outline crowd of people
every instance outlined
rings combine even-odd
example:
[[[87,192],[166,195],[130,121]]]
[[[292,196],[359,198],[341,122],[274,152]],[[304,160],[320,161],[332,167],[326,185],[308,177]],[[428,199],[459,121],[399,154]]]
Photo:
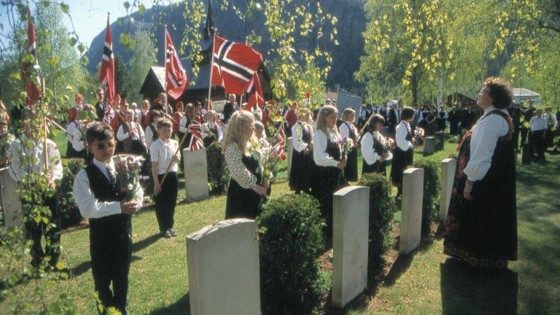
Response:
[[[265,173],[265,156],[279,154],[267,139],[282,134],[292,137],[293,147],[289,186],[297,194],[306,193],[315,197],[320,204],[321,214],[326,221],[325,234],[332,233],[333,192],[359,179],[359,174],[376,173],[387,176],[387,165],[392,164],[390,178],[397,191],[397,200],[402,193],[403,171],[413,163],[413,151],[419,140],[414,130],[422,128],[429,135],[449,129],[449,133],[465,135],[460,145],[458,169],[445,234],[445,253],[464,260],[473,265],[502,267],[516,258],[515,175],[514,150],[519,148],[519,140],[537,155],[536,159],[543,160],[546,148],[552,146],[559,122],[550,108],[535,109],[531,101],[528,108],[512,106],[511,90],[505,80],[490,78],[484,82],[477,104],[481,111],[471,108],[458,120],[455,108],[448,112],[441,106],[405,107],[400,101],[390,101],[380,106],[362,105],[357,113],[351,108],[345,108],[340,116],[337,107],[325,103],[314,111],[293,101],[281,109],[276,105],[249,108],[236,102],[236,96],[231,94],[220,113],[199,102],[183,104],[180,100],[171,107],[164,92],[153,102],[144,99],[140,109],[119,96],[112,102],[106,100],[103,89],[96,90],[96,105],[85,104],[83,95],[76,94],[74,104],[68,112],[66,132],[68,143],[66,157],[84,158],[88,165],[76,175],[73,188],[74,198],[83,217],[89,219],[93,279],[101,303],[125,312],[132,241],[130,237],[131,217],[142,205],[144,192],[138,183],[132,195],[124,193],[117,183],[118,175],[113,156],[121,153],[146,157],[147,175],[152,177],[156,217],[162,238],[178,236],[174,226],[174,214],[177,201],[178,181],[183,149],[195,150],[219,141],[230,176],[224,218],[255,218],[261,213],[263,201],[271,192],[270,182],[272,174]],[[9,175],[16,184],[29,172],[46,173],[51,190],[62,176],[61,156],[53,141],[36,137],[33,124],[24,123],[26,138],[37,143],[29,148],[21,145],[26,139],[14,140],[8,132],[9,116],[2,103],[0,109],[0,164],[9,167]],[[27,220],[24,228],[35,242],[31,252],[33,267],[45,263],[54,268],[60,252],[58,229],[51,230],[49,247],[40,247],[42,224]],[[37,161],[30,167],[22,167],[19,153],[30,148]],[[14,227],[23,223],[20,213],[4,213],[5,223]],[[56,201],[48,200],[47,204],[52,205],[51,220],[57,220]],[[32,120],[33,112],[27,111],[23,122]],[[282,115],[282,124],[271,118]],[[359,157],[363,160],[361,173],[358,169]]]

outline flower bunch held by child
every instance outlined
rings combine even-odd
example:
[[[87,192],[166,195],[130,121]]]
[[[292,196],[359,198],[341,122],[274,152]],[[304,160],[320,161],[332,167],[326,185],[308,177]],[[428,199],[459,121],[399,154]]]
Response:
[[[353,140],[350,138],[348,137],[344,139],[341,144],[341,154],[343,159],[346,159],[351,150],[353,149],[354,145]]]
[[[144,158],[140,156],[128,155],[116,155],[114,158],[115,167],[117,184],[120,192],[126,194],[126,200],[129,201],[133,199],[139,187],[138,180],[139,182],[139,174],[141,170]]]
[[[414,131],[414,136],[417,142],[421,142],[424,138],[425,134],[424,129],[417,127],[416,127]]]

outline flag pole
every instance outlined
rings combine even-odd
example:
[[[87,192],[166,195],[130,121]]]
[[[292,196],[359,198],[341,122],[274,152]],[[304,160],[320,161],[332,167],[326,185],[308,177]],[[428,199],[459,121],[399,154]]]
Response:
[[[168,45],[167,40],[167,26],[164,26],[164,66],[165,70],[164,87],[164,93],[166,94],[168,102],[169,104],[169,96],[167,93],[167,66],[168,68],[167,61],[168,55],[167,49]],[[168,115],[168,105],[166,104],[161,104],[165,106],[165,114]]]
[[[209,105],[211,102],[211,98],[212,82],[213,76],[214,56],[214,52],[215,38],[217,31],[217,29],[216,29],[213,35],[212,45],[211,58],[211,63],[209,84],[208,91],[208,96],[207,101]]]

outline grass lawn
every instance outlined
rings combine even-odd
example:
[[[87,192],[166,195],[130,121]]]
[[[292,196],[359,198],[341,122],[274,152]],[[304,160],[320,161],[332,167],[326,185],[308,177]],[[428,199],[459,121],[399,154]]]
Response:
[[[435,233],[432,238],[425,239],[418,250],[409,255],[398,255],[394,249],[388,256],[386,270],[377,283],[372,283],[365,293],[343,311],[336,311],[325,305],[320,313],[349,314],[490,314],[507,313],[534,314],[559,314],[560,253],[560,198],[556,195],[560,190],[560,156],[550,156],[548,164],[518,165],[518,181],[519,261],[510,265],[510,271],[495,273],[482,273],[445,260],[446,256],[442,254],[442,242],[441,233]],[[129,299],[129,313],[134,314],[184,314],[189,312],[187,265],[185,239],[188,234],[224,218],[226,196],[213,196],[205,201],[179,204],[175,216],[175,228],[179,234],[178,238],[164,239],[159,237],[155,213],[152,208],[146,208],[133,217],[133,230],[134,250],[130,276]],[[60,283],[56,287],[50,288],[45,299],[49,300],[62,292],[71,293],[78,308],[78,314],[95,314],[95,306],[89,254],[89,231],[85,229],[76,229],[62,234],[63,260],[72,271],[73,277]],[[289,192],[285,170],[279,175],[279,183],[273,185],[272,198]],[[439,161],[453,153],[456,144],[446,143],[446,149],[427,158]],[[11,309],[17,301],[7,299],[0,303],[0,309]],[[20,285],[17,289],[22,296],[32,288],[32,284]],[[184,199],[185,193],[182,188],[179,199]],[[414,159],[423,158],[419,152]]]

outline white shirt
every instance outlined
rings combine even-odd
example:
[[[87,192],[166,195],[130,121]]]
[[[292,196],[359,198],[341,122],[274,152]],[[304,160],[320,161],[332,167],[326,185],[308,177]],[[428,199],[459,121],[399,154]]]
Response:
[[[10,165],[9,174],[15,182],[19,182],[19,179],[30,174],[42,174],[45,167],[45,158],[44,149],[45,143],[43,139],[38,139],[33,141],[33,148],[27,148],[22,145],[22,141],[27,141],[25,136],[22,136],[22,140],[16,140],[11,143],[8,152],[8,157],[10,161]],[[60,154],[56,145],[52,140],[46,138],[48,169],[48,171],[53,180],[61,179],[63,175],[63,168]],[[22,163],[21,158],[25,161],[32,158],[31,163]]]
[[[314,149],[313,150],[313,158],[316,165],[320,166],[329,167],[327,166],[335,167],[338,165],[338,161],[337,161],[326,152],[328,142],[326,134],[322,130],[318,130],[314,133],[313,138]],[[329,131],[329,137],[331,142],[340,142],[341,138],[336,135],[330,128]]]
[[[339,128],[340,135],[342,139],[346,139],[346,138],[350,137],[350,129],[352,129],[356,137],[358,134],[358,132],[354,125],[351,123],[346,121],[342,123]]]
[[[384,146],[386,141],[384,137],[380,135],[380,133],[376,131],[372,132],[374,133],[369,132],[365,133],[360,142],[361,144],[361,149],[362,155],[365,161],[369,165],[371,165],[378,161],[381,157],[373,148],[375,142],[379,142]],[[384,160],[392,160],[392,153],[388,150],[388,157]]]
[[[78,152],[82,151],[85,147],[85,142],[83,138],[82,140],[82,131],[81,131],[83,124],[77,119],[68,124],[68,125],[66,129],[67,133],[67,138],[71,145],[74,150]]]
[[[184,133],[188,133],[190,131],[189,128],[187,128],[188,117],[186,115],[182,117],[179,123],[179,132]]]
[[[547,121],[544,116],[540,117],[536,116],[533,116],[530,121],[530,129],[532,132],[537,131],[545,130],[548,128]]]
[[[151,144],[150,148],[150,152],[151,162],[158,162],[158,174],[160,175],[165,173],[169,164],[171,163],[173,155],[176,154],[180,157],[178,150],[178,143],[175,139],[170,139],[167,143],[163,142],[160,138]],[[171,172],[177,172],[178,168],[178,163],[174,162],[169,170]]]
[[[543,116],[547,122],[548,125],[548,123],[549,118],[552,122],[552,129],[556,129],[558,126],[558,121],[556,117],[556,115],[552,114],[544,114]]]
[[[493,114],[479,120],[473,127],[470,145],[470,159],[464,171],[470,181],[477,181],[483,179],[490,168],[494,151],[496,147],[498,139],[509,132],[509,126],[506,120],[498,114]],[[487,109],[482,117],[491,111],[496,109],[492,106]],[[507,109],[501,109],[500,111],[507,113]]]
[[[303,141],[303,136],[304,130],[308,132],[311,138],[313,138],[313,129],[309,124],[305,124],[300,121],[299,121],[290,129],[292,130],[293,148],[296,152],[301,152],[307,148],[308,144]]]
[[[404,151],[415,148],[412,142],[406,139],[409,133],[410,127],[409,123],[406,121],[402,121],[397,125],[396,130],[395,140],[397,147]]]
[[[131,122],[130,124],[129,122],[130,130],[128,130],[133,132],[133,136],[129,136],[128,132],[124,133],[124,122],[119,128],[117,134],[117,138],[119,141],[123,141],[128,138],[131,137],[132,140],[139,140],[143,143],[145,143],[145,136],[144,132],[140,126],[140,125],[134,122]]]
[[[74,198],[83,217],[90,218],[99,218],[122,213],[121,212],[120,201],[110,201],[102,202],[96,199],[91,189],[89,179],[85,169],[81,169],[76,176],[73,187]],[[92,163],[109,179],[106,169],[108,165],[113,171],[115,169],[113,161],[106,165],[94,158]],[[143,198],[143,191],[139,184],[137,184],[135,199],[138,209],[141,209]]]

